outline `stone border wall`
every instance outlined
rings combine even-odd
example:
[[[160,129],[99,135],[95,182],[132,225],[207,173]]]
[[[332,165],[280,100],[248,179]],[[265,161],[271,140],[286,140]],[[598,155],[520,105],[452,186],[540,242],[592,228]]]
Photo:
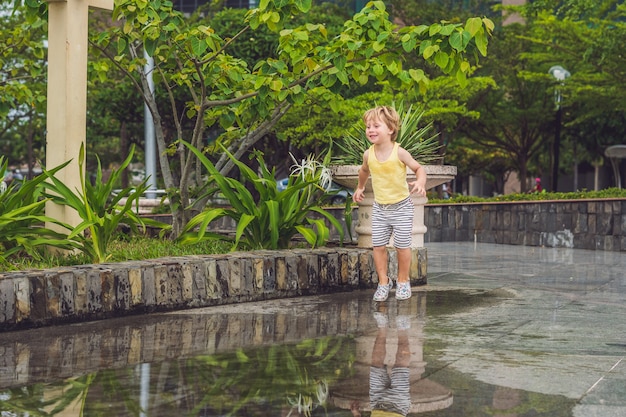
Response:
[[[109,264],[85,265],[44,270],[23,271],[0,274],[0,331],[93,320],[135,314],[191,308],[344,291],[359,288],[375,287],[377,280],[371,250],[352,247],[325,247],[317,249],[303,249],[280,251],[235,252],[227,254],[165,258]],[[413,257],[415,272],[410,283],[417,285],[426,284],[426,249],[414,250]],[[395,251],[390,251],[390,273],[394,273]]]
[[[607,199],[605,200],[572,200],[488,203],[448,204],[427,204],[425,208],[425,223],[428,229],[425,238],[426,245],[430,242],[472,241],[486,243],[555,247],[613,251],[626,251],[626,199]]]

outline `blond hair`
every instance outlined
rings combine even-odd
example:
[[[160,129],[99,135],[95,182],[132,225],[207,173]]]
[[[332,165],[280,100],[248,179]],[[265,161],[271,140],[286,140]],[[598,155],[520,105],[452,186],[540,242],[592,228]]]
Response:
[[[400,126],[400,117],[396,110],[392,107],[388,106],[378,106],[365,112],[363,116],[363,120],[366,125],[369,121],[373,120],[377,120],[382,122],[386,124],[389,129],[392,130],[391,138],[392,142],[396,141],[399,132]]]

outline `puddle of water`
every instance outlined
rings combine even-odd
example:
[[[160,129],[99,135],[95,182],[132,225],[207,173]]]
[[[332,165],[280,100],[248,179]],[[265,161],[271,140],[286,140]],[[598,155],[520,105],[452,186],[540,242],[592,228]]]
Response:
[[[371,415],[372,407],[396,411],[400,415],[449,416],[570,416],[574,405],[573,400],[481,383],[439,361],[439,347],[431,349],[427,343],[429,336],[436,336],[437,329],[424,326],[429,317],[442,317],[473,308],[494,304],[513,295],[499,291],[450,291],[417,291],[409,301],[397,302],[392,296],[386,303],[374,304],[368,291],[226,306],[1,334],[0,343],[0,412],[2,417],[65,416],[338,416]],[[391,391],[386,382],[388,377],[396,385]]]
[[[106,369],[59,381],[12,388],[2,391],[1,409],[4,415],[38,415],[42,410],[51,415],[102,416],[220,416],[224,415],[261,416],[279,415],[294,408],[313,411],[326,401],[329,387],[350,375],[350,367],[354,360],[354,339],[347,337],[329,337],[320,339],[307,339],[298,344],[257,348],[239,349],[232,352],[197,356],[178,360],[149,363],[117,369]]]

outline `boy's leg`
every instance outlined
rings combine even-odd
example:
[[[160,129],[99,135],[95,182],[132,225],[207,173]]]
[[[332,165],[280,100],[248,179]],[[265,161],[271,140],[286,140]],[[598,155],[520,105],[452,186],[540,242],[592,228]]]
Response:
[[[410,276],[409,278],[412,254],[411,246],[412,242],[412,232],[414,212],[414,206],[411,200],[407,199],[405,203],[397,209],[393,227],[394,233],[394,245],[397,251],[398,267],[398,273],[396,289],[396,298],[400,300],[411,298]]]
[[[393,284],[390,280],[388,274],[388,255],[386,246],[389,242],[391,234],[391,228],[384,212],[378,204],[374,203],[372,209],[372,233],[373,255],[376,272],[378,276],[378,287],[373,297],[374,301],[380,302],[385,301],[388,297],[389,292]]]
[[[386,246],[375,246],[373,249],[373,255],[376,271],[378,275],[378,285],[373,297],[373,300],[379,302],[385,301],[388,297],[390,291],[393,284],[389,278],[387,273],[388,271],[387,267],[388,258]]]
[[[373,257],[376,271],[378,276],[378,280],[380,285],[386,285],[389,283],[388,272],[388,255],[386,246],[375,246],[373,249]]]
[[[372,232],[373,258],[376,271],[378,276],[379,285],[386,285],[390,282],[387,274],[388,270],[388,255],[386,246],[389,242],[391,234],[391,226],[388,224],[387,213],[375,202],[372,207],[372,215],[371,219],[372,223]]]
[[[409,282],[409,274],[411,262],[412,253],[411,252],[411,248],[396,248],[397,253],[398,265],[398,275],[397,279],[398,283]]]
[[[403,300],[410,298],[412,294],[409,275],[411,260],[411,248],[396,248],[398,261],[398,277],[396,287],[396,299]]]

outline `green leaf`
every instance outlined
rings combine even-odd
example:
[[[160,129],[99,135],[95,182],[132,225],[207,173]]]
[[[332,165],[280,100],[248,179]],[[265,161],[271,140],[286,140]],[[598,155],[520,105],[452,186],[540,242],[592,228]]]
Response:
[[[158,43],[158,39],[145,39],[144,42],[144,47],[146,51],[147,54],[152,57],[154,56]]]
[[[417,39],[413,38],[410,38],[410,39],[404,42],[402,42],[402,46],[405,52],[409,52],[415,49],[415,48],[417,44]]]
[[[234,248],[238,247],[244,234],[245,234],[246,230],[250,224],[256,220],[256,216],[246,214],[242,214],[239,218],[237,225],[236,234],[234,244]]]
[[[482,29],[475,35],[475,41],[477,49],[478,49],[482,56],[487,56],[487,49],[488,41],[487,36]]]
[[[434,60],[435,62],[440,68],[445,69],[447,65],[449,60],[449,55],[444,52],[440,51],[436,53]]]
[[[481,18],[476,17],[472,17],[467,20],[465,27],[465,31],[467,32],[473,37],[478,31],[482,29],[482,22]]]
[[[486,17],[482,19],[482,21],[485,27],[491,33],[493,30],[495,26],[493,22],[493,21]]]
[[[466,73],[463,72],[459,70],[458,72],[457,70],[456,77],[457,81],[461,87],[466,87],[467,85],[467,78]]]
[[[279,249],[279,244],[281,219],[280,214],[280,209],[279,205],[277,201],[270,200],[265,202],[265,206],[268,208],[269,218],[269,223],[271,247],[273,249]]]
[[[190,42],[193,53],[197,56],[200,56],[204,54],[208,47],[207,43],[202,40],[201,40],[194,36],[195,37],[191,37]]]
[[[297,226],[296,227],[297,231],[302,235],[307,242],[307,243],[313,247],[315,247],[317,240],[317,235],[313,230],[308,228],[304,226],[299,225]]]
[[[471,39],[471,35],[466,31],[456,31],[450,36],[449,40],[449,44],[456,50],[460,52],[465,50]]]
[[[381,51],[385,48],[385,44],[377,41],[376,41],[372,44],[372,48],[375,52],[379,52]]]
[[[427,60],[431,58],[433,54],[438,51],[439,47],[438,45],[431,45],[426,48],[423,53],[423,57]]]
[[[333,59],[333,63],[338,70],[343,71],[344,71],[347,61],[347,59],[344,54],[339,56]]]
[[[341,72],[337,73],[337,79],[342,82],[342,84],[346,85],[350,83],[349,82],[347,74],[344,72]]]
[[[314,247],[318,247],[322,246],[326,244],[328,240],[330,235],[329,230],[322,219],[309,219],[309,223],[314,226],[316,231]]]
[[[421,82],[425,78],[425,74],[423,70],[421,69],[410,69],[409,72],[409,74],[413,80],[417,82]]]
[[[282,89],[283,85],[281,80],[274,80],[270,82],[270,89],[274,91],[279,91]]]
[[[127,46],[128,46],[125,39],[120,37],[117,42],[117,52],[119,56],[127,51]]]
[[[439,24],[432,24],[429,28],[429,36],[432,37],[438,33],[442,30],[442,26]]]
[[[448,36],[452,33],[453,33],[455,29],[460,25],[457,24],[447,24],[443,26],[440,32],[440,35],[444,36]]]

